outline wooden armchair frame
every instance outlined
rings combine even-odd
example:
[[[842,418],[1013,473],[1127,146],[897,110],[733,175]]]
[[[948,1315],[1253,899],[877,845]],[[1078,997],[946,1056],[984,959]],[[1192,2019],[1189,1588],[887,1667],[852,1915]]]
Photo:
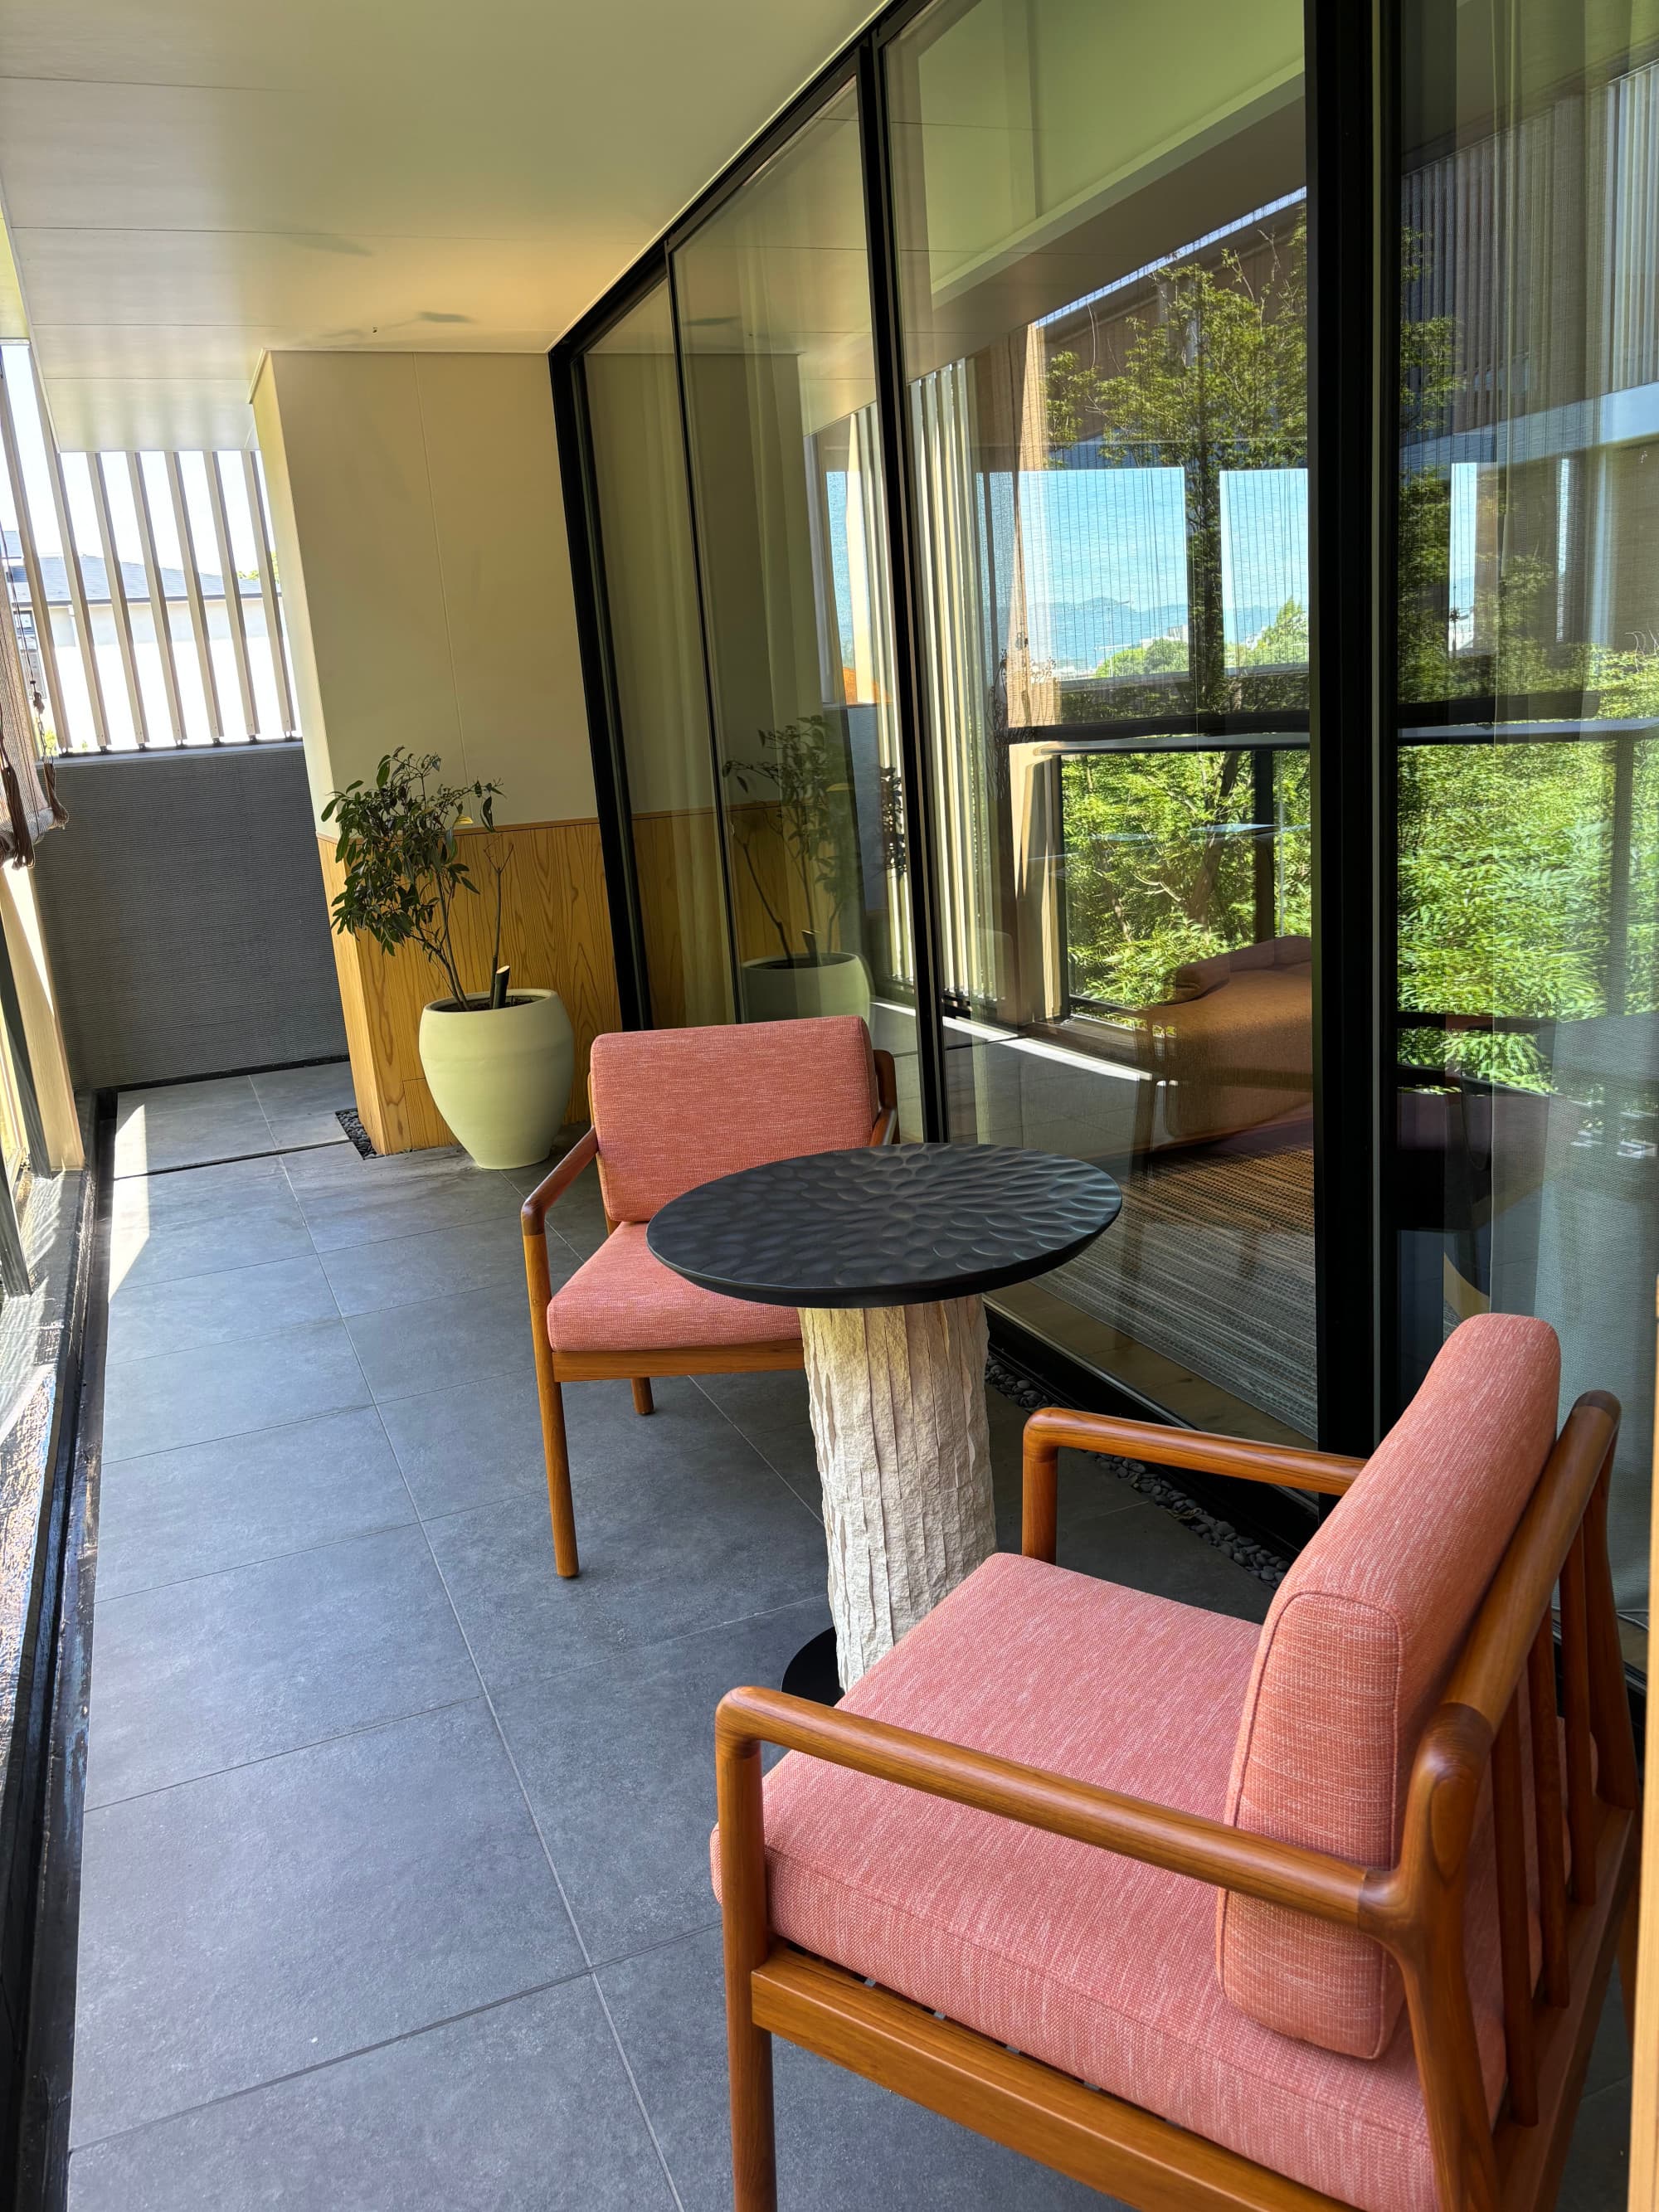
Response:
[[[785,1370],[804,1364],[799,1336],[746,1344],[695,1345],[633,1351],[556,1352],[549,1338],[546,1313],[553,1295],[546,1243],[546,1218],[552,1206],[600,1152],[598,1128],[592,1126],[523,1203],[520,1217],[556,1570],[563,1578],[580,1573],[562,1392],[562,1383],[581,1380],[630,1379],[636,1413],[647,1416],[653,1409],[650,1376]],[[878,1110],[867,1142],[877,1146],[894,1141],[897,1127],[896,1070],[891,1054],[878,1048],[873,1054]],[[606,1212],[607,1237],[619,1225]]]
[[[1593,1392],[1574,1406],[1481,1607],[1412,1768],[1399,1865],[1374,1869],[763,1688],[733,1690],[716,1714],[716,1753],[736,2212],[775,2212],[770,2037],[785,2038],[1145,2212],[1338,2212],[1340,2203],[779,1941],[769,1929],[760,1749],[769,1742],[1369,1934],[1399,1961],[1423,2087],[1442,2212],[1538,2212],[1553,2203],[1617,1944],[1622,1946],[1626,2010],[1633,1982],[1639,1790],[1606,1545],[1607,1486],[1620,1407]],[[1090,1415],[1044,1410],[1025,1429],[1023,1552],[1054,1561],[1058,1450],[1064,1447],[1340,1494],[1364,1462]],[[1508,2087],[1494,2128],[1488,2119],[1463,1950],[1464,1901],[1472,1835],[1488,1765],[1493,1791]],[[1520,1702],[1529,1708],[1543,1963],[1536,1990],[1531,1978]],[[1563,1790],[1553,1610],[1559,1583],[1565,1757]]]

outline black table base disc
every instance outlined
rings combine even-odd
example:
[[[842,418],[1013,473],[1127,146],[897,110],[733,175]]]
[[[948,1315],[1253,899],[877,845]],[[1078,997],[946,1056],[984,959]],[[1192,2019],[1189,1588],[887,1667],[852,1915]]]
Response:
[[[836,1633],[833,1626],[810,1640],[798,1650],[785,1669],[781,1687],[787,1693],[828,1705],[837,1705],[842,1694],[838,1675]]]

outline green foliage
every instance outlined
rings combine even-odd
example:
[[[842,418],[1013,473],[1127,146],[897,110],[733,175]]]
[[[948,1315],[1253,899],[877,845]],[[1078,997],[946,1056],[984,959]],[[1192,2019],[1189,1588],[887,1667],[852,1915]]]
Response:
[[[1401,1004],[1441,1013],[1580,1018],[1605,1011],[1608,937],[1607,833],[1611,800],[1612,746],[1471,743],[1403,747],[1400,755],[1399,963]],[[1546,1088],[1536,1048],[1529,1037],[1416,1031],[1401,1040],[1402,1059],[1530,1088]]]
[[[1154,638],[1139,645],[1120,648],[1107,656],[1095,672],[1097,678],[1117,678],[1185,671],[1189,659],[1186,640],[1171,635]]]
[[[1236,648],[1233,665],[1237,667],[1272,667],[1307,663],[1310,651],[1309,613],[1300,602],[1291,597],[1284,603],[1277,615],[1251,644]]]
[[[1176,966],[1254,939],[1256,838],[1240,828],[1252,820],[1250,755],[1240,750],[1072,756],[1062,765],[1066,856],[1066,909],[1073,993],[1127,1008],[1166,997]],[[1275,756],[1276,891],[1279,933],[1291,933],[1309,928],[1310,887],[1306,754],[1285,752]]]
[[[380,760],[373,783],[357,780],[330,795],[321,817],[337,829],[337,856],[345,881],[331,909],[337,934],[367,934],[390,954],[410,944],[418,945],[443,974],[456,1008],[488,1004],[489,987],[499,961],[503,875],[511,855],[490,863],[495,874],[495,956],[483,994],[467,994],[454,949],[452,919],[456,899],[478,893],[460,847],[459,830],[471,825],[493,830],[493,803],[501,787],[493,781],[451,786],[434,781],[442,763],[439,755],[416,756],[401,746]]]
[[[837,940],[842,911],[859,898],[861,885],[845,750],[830,732],[824,716],[814,714],[757,734],[761,758],[754,762],[726,760],[721,775],[745,796],[767,787],[775,793],[787,871],[799,891],[799,952],[787,918],[769,896],[755,857],[753,831],[733,837],[763,907],[780,939],[784,957],[818,964]],[[888,830],[887,812],[897,803],[896,783],[883,795],[884,831]]]
[[[1614,742],[1530,744],[1492,740],[1402,746],[1399,757],[1399,1003],[1440,1014],[1574,1020],[1621,1005],[1632,1012],[1659,1009],[1659,744],[1637,746],[1631,849],[1613,854]],[[1299,226],[1262,288],[1253,292],[1237,260],[1160,271],[1158,304],[1133,329],[1119,374],[1103,377],[1066,352],[1049,363],[1048,434],[1055,451],[1099,434],[1104,460],[1182,465],[1187,472],[1194,706],[1305,704],[1308,613],[1291,600],[1254,642],[1220,659],[1218,470],[1300,465],[1306,441],[1304,241]],[[1073,757],[1063,766],[1072,990],[1130,1008],[1163,998],[1179,963],[1252,941],[1257,933],[1251,838],[1227,831],[1250,815],[1247,756],[1222,752]],[[1542,498],[1529,544],[1530,483],[1522,465],[1482,474],[1480,544],[1504,550],[1478,563],[1474,605],[1449,610],[1452,483],[1443,467],[1402,474],[1397,520],[1399,675],[1403,702],[1497,696],[1523,718],[1528,699],[1575,694],[1586,717],[1659,718],[1659,652],[1650,639],[1613,647],[1560,639],[1553,507]],[[1399,417],[1402,445],[1444,434],[1463,383],[1455,320],[1405,315],[1401,335]],[[1419,1066],[1545,1088],[1546,1066],[1530,1036],[1457,1030],[1406,1031],[1401,1055]],[[1276,763],[1275,932],[1310,929],[1308,756],[1285,752]],[[1109,654],[1096,675],[1119,683],[1113,713],[1167,712],[1168,695],[1134,694],[1133,682],[1187,667],[1186,642],[1164,637]],[[1609,976],[1615,858],[1629,875],[1624,973]],[[1407,302],[1425,272],[1422,240],[1408,232],[1401,253]],[[1448,631],[1455,617],[1480,643],[1454,652]]]

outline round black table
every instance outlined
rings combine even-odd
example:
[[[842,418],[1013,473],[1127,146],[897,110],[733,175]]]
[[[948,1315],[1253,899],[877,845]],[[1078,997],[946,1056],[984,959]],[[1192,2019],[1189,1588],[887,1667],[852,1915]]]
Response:
[[[987,1333],[981,1294],[1034,1277],[1078,1255],[1117,1218],[1122,1196],[1111,1176],[1075,1159],[997,1146],[913,1144],[813,1154],[746,1170],[692,1189],[661,1209],[647,1224],[647,1245],[659,1261],[702,1288],[743,1300],[799,1309],[823,1504],[836,1680],[846,1689],[994,1549],[994,1519],[984,1390]],[[797,1656],[784,1686],[833,1700],[825,1638]]]

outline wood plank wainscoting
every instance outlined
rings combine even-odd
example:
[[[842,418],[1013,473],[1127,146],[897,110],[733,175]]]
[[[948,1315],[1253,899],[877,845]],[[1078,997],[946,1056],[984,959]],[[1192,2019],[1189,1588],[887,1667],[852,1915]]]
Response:
[[[719,822],[712,807],[635,811],[631,821],[653,1022],[663,1028],[732,1020],[730,967],[725,938]],[[739,961],[763,960],[782,951],[779,920],[799,951],[805,928],[826,926],[830,899],[819,890],[814,911],[797,862],[786,846],[781,808],[774,802],[748,801],[728,806],[731,884]],[[856,921],[829,931],[830,949],[859,950]]]
[[[504,881],[501,957],[512,965],[514,983],[557,990],[576,1032],[576,1070],[565,1118],[586,1122],[588,1051],[594,1036],[621,1026],[599,829],[595,818],[513,824],[493,832],[463,832],[479,896],[462,899],[457,909],[458,951],[468,985],[487,979],[492,939],[495,893],[489,862],[506,848],[511,854]],[[421,1010],[443,990],[438,969],[418,949],[388,957],[369,939],[336,936],[333,943],[359,1114],[378,1152],[387,1153],[451,1144],[453,1137],[434,1108],[420,1066],[417,1039]],[[319,850],[330,906],[343,884],[332,837],[319,836]]]

